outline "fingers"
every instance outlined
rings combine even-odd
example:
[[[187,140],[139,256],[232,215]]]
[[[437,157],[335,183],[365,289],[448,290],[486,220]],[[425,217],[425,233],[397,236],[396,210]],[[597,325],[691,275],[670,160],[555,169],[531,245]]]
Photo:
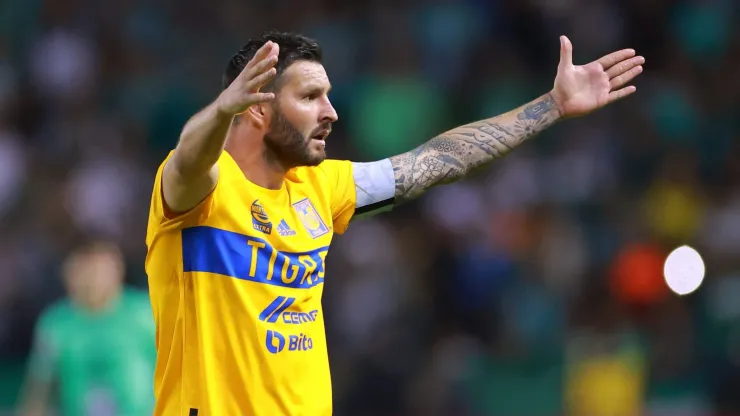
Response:
[[[250,96],[250,101],[252,105],[257,104],[265,103],[270,101],[274,99],[274,94],[272,93],[255,93]]]
[[[610,84],[611,89],[613,90],[622,86],[628,83],[633,79],[639,75],[643,71],[643,67],[640,65],[630,69],[626,72],[618,76],[611,79]]]
[[[279,48],[277,47],[279,46],[271,41],[268,41],[256,52],[253,58],[249,61],[245,67],[245,69],[254,67],[255,65],[269,56],[272,55],[273,49]]]
[[[275,49],[266,48],[269,54],[259,59],[262,48],[250,62],[253,67],[246,67],[242,72],[237,79],[238,85],[241,85],[249,91],[256,92],[261,87],[271,80],[276,75],[276,70],[274,67],[278,60],[278,55],[270,52]]]
[[[275,76],[277,72],[276,68],[269,68],[267,71],[260,74],[255,77],[248,82],[247,86],[247,90],[257,92],[262,87],[271,81]]]
[[[268,71],[274,67],[278,60],[277,55],[272,55],[255,64],[255,66],[246,71],[247,75],[247,81],[251,80]]]
[[[646,62],[643,56],[639,56],[629,59],[625,60],[614,65],[606,71],[610,80],[626,72],[639,65],[641,65]]]
[[[604,70],[608,70],[616,64],[634,56],[636,52],[632,49],[622,49],[624,50],[617,51],[603,57],[596,61],[601,64]]]
[[[572,65],[572,44],[569,39],[565,36],[561,36],[560,39],[561,46],[560,51],[560,65]]]
[[[235,81],[243,84],[247,83],[254,78],[276,64],[278,59],[279,47],[275,42],[268,41],[256,52],[254,56],[247,64]]]
[[[608,105],[616,101],[624,98],[630,95],[636,91],[636,86],[629,86],[618,90],[610,92],[608,98]]]

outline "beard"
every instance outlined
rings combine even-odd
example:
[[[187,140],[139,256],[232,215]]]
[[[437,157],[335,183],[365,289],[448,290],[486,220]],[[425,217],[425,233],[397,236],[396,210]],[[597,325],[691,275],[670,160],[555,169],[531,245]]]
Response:
[[[318,166],[326,157],[325,151],[311,151],[310,144],[312,139],[306,137],[291,123],[286,119],[277,105],[273,105],[274,115],[269,131],[264,135],[264,140],[267,150],[267,155],[270,160],[275,160],[287,168],[291,168],[301,166]]]

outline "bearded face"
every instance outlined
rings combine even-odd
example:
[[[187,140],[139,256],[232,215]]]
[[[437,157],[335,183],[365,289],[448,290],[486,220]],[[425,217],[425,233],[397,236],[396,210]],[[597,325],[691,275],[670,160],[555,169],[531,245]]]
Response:
[[[326,139],[331,131],[332,124],[339,118],[328,97],[331,86],[324,68],[320,63],[308,61],[297,61],[288,67],[279,77],[276,98],[271,104],[272,115],[269,128],[263,139],[269,156],[288,168],[300,166],[314,166],[320,164],[326,157]]]
[[[325,138],[332,127],[327,123],[323,124],[316,128],[307,135],[303,133],[286,118],[277,103],[273,103],[273,118],[268,132],[264,138],[266,147],[273,157],[283,165],[288,167],[307,166],[315,166],[326,160]]]

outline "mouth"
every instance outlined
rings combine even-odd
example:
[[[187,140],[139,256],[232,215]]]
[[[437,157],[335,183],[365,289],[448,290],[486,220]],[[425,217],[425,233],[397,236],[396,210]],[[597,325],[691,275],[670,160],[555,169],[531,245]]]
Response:
[[[311,139],[318,141],[322,146],[326,146],[326,139],[330,133],[332,131],[328,130],[327,130],[320,132],[312,136],[311,135]]]

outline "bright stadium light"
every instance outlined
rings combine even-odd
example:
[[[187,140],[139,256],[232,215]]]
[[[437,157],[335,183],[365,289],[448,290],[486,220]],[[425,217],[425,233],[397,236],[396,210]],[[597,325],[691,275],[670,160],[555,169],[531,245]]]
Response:
[[[694,249],[688,246],[684,245],[673,250],[666,259],[664,267],[664,276],[667,284],[672,291],[679,295],[686,295],[695,291],[701,284],[704,278],[705,272],[705,264],[700,254]]]

